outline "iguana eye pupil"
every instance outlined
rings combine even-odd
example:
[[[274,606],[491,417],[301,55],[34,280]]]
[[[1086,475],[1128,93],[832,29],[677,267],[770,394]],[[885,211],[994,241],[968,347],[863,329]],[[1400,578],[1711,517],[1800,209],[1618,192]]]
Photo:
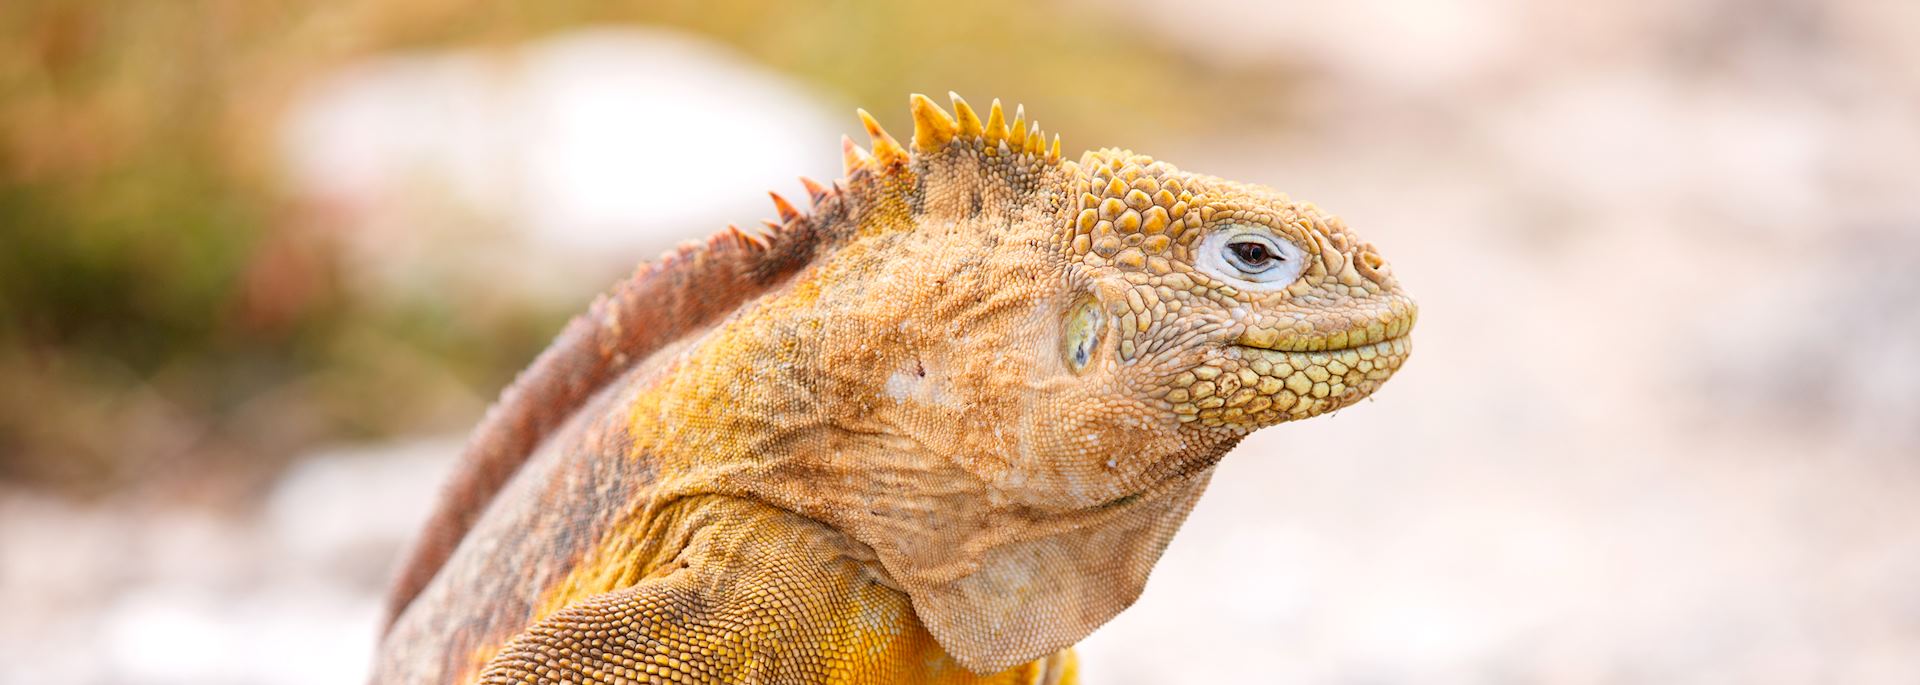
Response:
[[[1274,257],[1265,244],[1255,242],[1237,242],[1228,246],[1241,261],[1251,266],[1261,266]]]

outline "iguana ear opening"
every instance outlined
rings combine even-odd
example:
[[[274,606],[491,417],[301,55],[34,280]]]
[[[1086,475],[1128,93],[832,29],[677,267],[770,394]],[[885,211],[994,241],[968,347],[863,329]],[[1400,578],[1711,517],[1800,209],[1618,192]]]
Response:
[[[980,551],[975,569],[965,576],[943,582],[914,574],[912,568],[899,568],[880,550],[883,564],[906,591],[921,622],[955,660],[977,674],[990,674],[1043,657],[1080,641],[1134,602],[1143,590],[1148,575],[1209,481],[1211,468],[1170,484],[1167,488],[1097,510],[1054,520],[1032,522],[1007,536],[1011,541]]]
[[[1062,336],[1062,358],[1068,369],[1075,374],[1082,373],[1096,356],[1104,336],[1106,325],[1104,313],[1097,302],[1086,296],[1070,309],[1063,325]]]

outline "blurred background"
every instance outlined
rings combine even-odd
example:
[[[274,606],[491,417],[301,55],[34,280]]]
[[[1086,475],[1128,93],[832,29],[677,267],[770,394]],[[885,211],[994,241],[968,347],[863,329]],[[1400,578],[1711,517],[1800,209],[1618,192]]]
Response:
[[[1328,207],[1381,247],[1423,309],[1413,361],[1374,400],[1327,418],[1260,432],[1229,458],[1137,605],[1082,645],[1088,683],[1920,683],[1920,95],[1920,5],[1906,0],[1358,1],[1339,3],[979,0],[966,3],[668,1],[624,2],[10,0],[0,17],[0,683],[343,683],[363,680],[386,574],[422,518],[464,435],[502,385],[595,293],[674,242],[773,214],[763,191],[800,192],[794,176],[836,177],[839,133],[856,133],[855,105],[904,132],[909,91],[1022,102],[1069,150],[1125,145],[1201,172],[1267,184]]]

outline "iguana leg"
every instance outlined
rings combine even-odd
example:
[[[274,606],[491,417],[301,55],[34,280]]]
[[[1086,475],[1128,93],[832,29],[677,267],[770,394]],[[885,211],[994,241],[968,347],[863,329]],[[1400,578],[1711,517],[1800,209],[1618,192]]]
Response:
[[[839,534],[809,519],[774,510],[756,515],[723,517],[729,523],[696,532],[679,558],[656,569],[636,585],[587,597],[549,616],[510,641],[481,673],[483,683],[1073,683],[1074,659],[1069,650],[989,676],[977,676],[952,660],[918,621],[906,596],[883,582],[857,554],[849,555]],[[735,502],[725,506],[760,506]]]

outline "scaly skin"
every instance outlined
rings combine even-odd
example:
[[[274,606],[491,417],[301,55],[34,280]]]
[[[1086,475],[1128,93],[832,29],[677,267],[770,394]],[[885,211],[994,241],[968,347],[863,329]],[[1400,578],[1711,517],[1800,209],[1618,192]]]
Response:
[[[1251,430],[1336,410],[1370,394],[1402,364],[1415,311],[1374,249],[1320,210],[1258,187],[1185,172],[1127,151],[1101,150],[1069,162],[1018,114],[1009,127],[997,102],[984,122],[956,96],[954,117],[916,95],[911,153],[864,116],[874,153],[845,144],[849,178],[830,189],[808,182],[815,206],[805,215],[775,196],[782,220],[767,238],[734,230],[643,271],[570,328],[490,415],[400,583],[376,682],[1072,682],[1071,645],[1130,604],[1222,456]]]

